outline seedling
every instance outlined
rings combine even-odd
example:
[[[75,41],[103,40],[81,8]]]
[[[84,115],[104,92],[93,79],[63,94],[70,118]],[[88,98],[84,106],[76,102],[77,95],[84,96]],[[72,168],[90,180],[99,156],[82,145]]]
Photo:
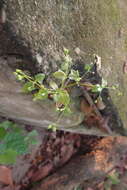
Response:
[[[46,77],[44,73],[40,73],[34,76],[29,76],[24,72],[21,70],[17,69],[14,73],[16,75],[17,79],[23,82],[23,89],[22,87],[23,92],[28,93],[32,92],[33,94],[33,100],[44,100],[49,98],[53,100],[56,106],[56,111],[58,111],[61,113],[60,116],[67,113],[71,113],[70,106],[70,95],[68,91],[69,88],[77,85],[78,86],[83,86],[90,87],[93,93],[101,92],[104,88],[107,88],[107,83],[103,78],[102,81],[102,85],[98,84],[94,85],[90,83],[90,84],[83,82],[78,70],[76,70],[72,69],[73,61],[72,63],[72,58],[70,57],[69,50],[65,48],[64,47],[63,62],[61,65],[60,69],[53,73],[52,74],[52,78],[48,83],[48,88],[45,84]],[[89,64],[86,64],[84,68],[86,72],[85,73],[91,72],[92,66],[93,68],[93,63]],[[48,125],[48,129],[51,129],[56,132],[57,124],[60,118],[59,117],[55,124]]]
[[[56,107],[56,111],[59,111],[65,113],[69,113],[71,112],[69,107],[70,101],[70,96],[67,89],[70,81],[74,81],[76,83],[73,85],[79,85],[81,78],[79,75],[79,74],[78,70],[74,71],[76,70],[71,69],[72,63],[72,59],[69,54],[69,50],[65,49],[64,50],[64,55],[63,57],[64,61],[61,66],[61,68],[52,74],[52,77],[53,79],[49,81],[49,85],[47,88],[45,84],[44,86],[44,81],[46,77],[43,73],[40,73],[36,75],[33,77],[29,76],[24,72],[21,70],[17,69],[14,73],[16,75],[17,79],[23,82],[24,84],[22,90],[26,93],[32,92],[34,96],[33,98],[34,102],[36,100],[44,100],[49,98],[50,97],[55,103]],[[57,122],[56,123],[56,124],[49,125],[48,129],[53,129],[54,132],[56,130]]]

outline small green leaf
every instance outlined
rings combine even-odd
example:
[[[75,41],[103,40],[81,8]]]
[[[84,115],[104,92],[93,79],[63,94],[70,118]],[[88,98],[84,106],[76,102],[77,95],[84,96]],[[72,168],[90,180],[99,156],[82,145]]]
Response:
[[[69,116],[67,115],[72,114],[72,111],[71,110],[67,105],[63,111],[64,115],[67,116],[65,115]]]
[[[61,65],[61,69],[64,71],[68,71],[69,67],[69,66],[68,62],[65,62]]]
[[[33,137],[38,136],[38,132],[35,130],[31,130],[33,131],[29,132],[28,136],[31,137]]]
[[[57,125],[55,124],[50,124],[48,127],[48,129],[54,131],[52,132],[56,132],[57,128]]]
[[[15,150],[9,149],[7,150],[6,151],[6,152],[2,154],[0,154],[0,163],[3,164],[14,164],[16,161],[17,156],[17,152]]]
[[[58,79],[64,80],[66,78],[66,74],[61,70],[59,70],[54,73],[53,74],[54,77]]]
[[[64,56],[64,62],[68,63],[69,68],[71,65],[72,67],[72,59],[69,55],[65,55],[67,56]]]
[[[23,87],[23,89],[22,87],[23,92],[27,93],[32,91],[36,89],[34,83],[32,82],[26,82]]]
[[[123,96],[123,93],[120,91],[118,91],[117,96]]]
[[[89,64],[85,64],[84,69],[85,71],[90,72],[93,66],[93,63]]]
[[[81,77],[79,77],[79,71],[78,70],[74,70],[72,69],[70,74],[69,75],[69,79],[73,80],[77,82],[79,82],[81,79]]]
[[[37,131],[36,130],[32,130],[32,131],[28,133],[28,134],[25,138],[24,140],[28,143],[33,145],[38,144],[38,143],[37,139],[35,139],[38,135]]]
[[[97,84],[93,86],[92,89],[93,94],[94,93],[100,92],[104,89],[103,88],[100,84]]]
[[[10,121],[5,121],[1,123],[0,122],[0,127],[2,127],[6,130],[13,127],[14,123]]]
[[[107,82],[107,81],[102,78],[102,84],[101,84],[103,88],[106,88],[108,83]]]
[[[119,174],[118,173],[114,173],[114,174],[108,176],[108,179],[110,179],[113,185],[116,185],[120,183]]]
[[[70,101],[70,98],[68,92],[65,90],[61,90],[57,91],[57,93],[53,95],[54,101],[61,104],[66,105],[68,105]]]
[[[7,145],[6,146],[6,147],[5,151],[7,149],[11,149],[16,151],[17,153],[17,154],[21,155],[19,154],[23,154],[27,152],[27,149],[28,147],[24,140],[25,136],[21,133],[17,132],[12,132],[14,131],[7,133],[3,140],[3,144]]]
[[[56,90],[58,87],[58,86],[54,81],[50,81],[49,84],[52,89]]]
[[[6,134],[6,130],[4,128],[0,127],[0,140],[4,139],[4,138]]]
[[[17,80],[21,81],[25,78],[24,75],[14,72],[14,76],[15,75]]]
[[[66,48],[64,48],[64,55],[68,55],[69,54],[69,50]]]
[[[24,73],[22,70],[18,69],[16,69],[16,73],[21,74],[23,75]]]
[[[44,100],[48,98],[48,89],[44,88],[42,89],[41,89],[36,93],[34,95],[34,100],[33,98],[34,102],[36,100]]]
[[[41,73],[40,73],[36,75],[35,76],[35,81],[41,84],[42,84],[42,83],[45,78],[45,74]]]

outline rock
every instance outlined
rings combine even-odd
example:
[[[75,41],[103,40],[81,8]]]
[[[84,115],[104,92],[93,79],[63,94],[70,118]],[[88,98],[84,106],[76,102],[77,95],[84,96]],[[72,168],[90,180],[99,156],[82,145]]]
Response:
[[[118,129],[125,127],[124,135],[126,135],[127,117],[127,108],[126,103],[127,93],[126,82],[127,84],[126,74],[123,74],[123,65],[126,61],[126,48],[127,50],[126,29],[127,25],[126,20],[127,15],[126,8],[126,0],[114,0],[109,3],[107,0],[89,0],[73,1],[75,0],[65,1],[66,0],[60,1],[54,0],[50,1],[44,0],[31,0],[31,2],[28,0],[9,0],[5,1],[6,21],[4,24],[5,30],[25,48],[31,50],[33,56],[36,60],[36,55],[40,55],[42,58],[37,65],[38,69],[48,74],[51,73],[54,68],[59,67],[61,55],[63,54],[63,47],[70,49],[71,55],[74,61],[78,59],[85,63],[91,63],[92,55],[95,54],[101,57],[101,74],[104,79],[108,81],[108,86],[119,85],[119,90],[124,95],[118,96],[117,90],[115,91],[109,90],[112,100],[123,123],[117,118],[118,122],[114,125],[114,129],[117,125]],[[91,134],[91,133],[98,134],[97,130],[92,129],[92,131],[88,130],[84,133]],[[73,52],[77,46],[80,49],[81,55]],[[12,97],[10,93],[10,98],[14,101]],[[35,123],[33,118],[32,124]],[[82,129],[77,131],[82,132]],[[38,118],[38,124],[39,122],[39,116]]]

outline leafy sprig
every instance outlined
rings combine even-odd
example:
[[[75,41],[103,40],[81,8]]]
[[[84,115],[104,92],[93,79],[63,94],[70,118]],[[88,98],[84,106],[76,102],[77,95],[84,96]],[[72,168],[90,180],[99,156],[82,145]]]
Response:
[[[0,124],[0,164],[11,164],[15,163],[17,156],[25,154],[29,152],[29,147],[32,143],[33,145],[38,143],[35,137],[39,134],[34,130],[30,132],[26,135],[22,129],[16,124],[10,121],[5,121],[1,123]]]
[[[70,107],[70,101],[71,103],[70,96],[68,90],[68,88],[75,86],[84,86],[88,87],[90,84],[91,91],[94,93],[100,92],[105,88],[107,88],[107,84],[106,81],[102,80],[102,84],[97,84],[95,85],[82,82],[82,78],[80,75],[78,70],[76,70],[72,69],[73,61],[72,63],[72,58],[70,57],[70,53],[68,49],[64,48],[63,61],[60,68],[52,74],[52,79],[47,83],[49,83],[48,87],[46,86],[44,82],[46,78],[45,74],[41,73],[38,74],[33,77],[29,76],[24,72],[21,70],[17,69],[14,73],[16,75],[17,79],[23,82],[24,84],[22,90],[27,93],[32,92],[34,97],[33,98],[34,102],[36,100],[44,100],[49,98],[50,97],[54,102],[56,106],[56,111],[58,111],[62,113],[60,114],[71,113]],[[93,67],[93,63],[89,64],[86,64],[84,68],[86,74],[87,73],[91,72],[91,71]],[[53,129],[55,132],[57,124],[57,120],[55,124],[53,124],[49,125],[48,129]],[[58,120],[59,122],[59,117]]]

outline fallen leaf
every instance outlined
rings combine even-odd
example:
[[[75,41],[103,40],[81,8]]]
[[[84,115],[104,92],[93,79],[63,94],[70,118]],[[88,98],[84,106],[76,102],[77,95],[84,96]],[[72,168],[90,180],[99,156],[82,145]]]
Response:
[[[94,110],[93,109],[88,103],[85,99],[82,99],[81,101],[80,108],[83,113],[85,113],[85,116],[87,116],[91,115],[92,112],[93,114]]]
[[[9,167],[4,166],[0,166],[0,182],[4,183],[2,184],[13,186],[12,173],[11,169],[7,168]]]
[[[101,97],[99,96],[97,99],[96,105],[99,110],[104,110],[106,106],[105,105]]]

